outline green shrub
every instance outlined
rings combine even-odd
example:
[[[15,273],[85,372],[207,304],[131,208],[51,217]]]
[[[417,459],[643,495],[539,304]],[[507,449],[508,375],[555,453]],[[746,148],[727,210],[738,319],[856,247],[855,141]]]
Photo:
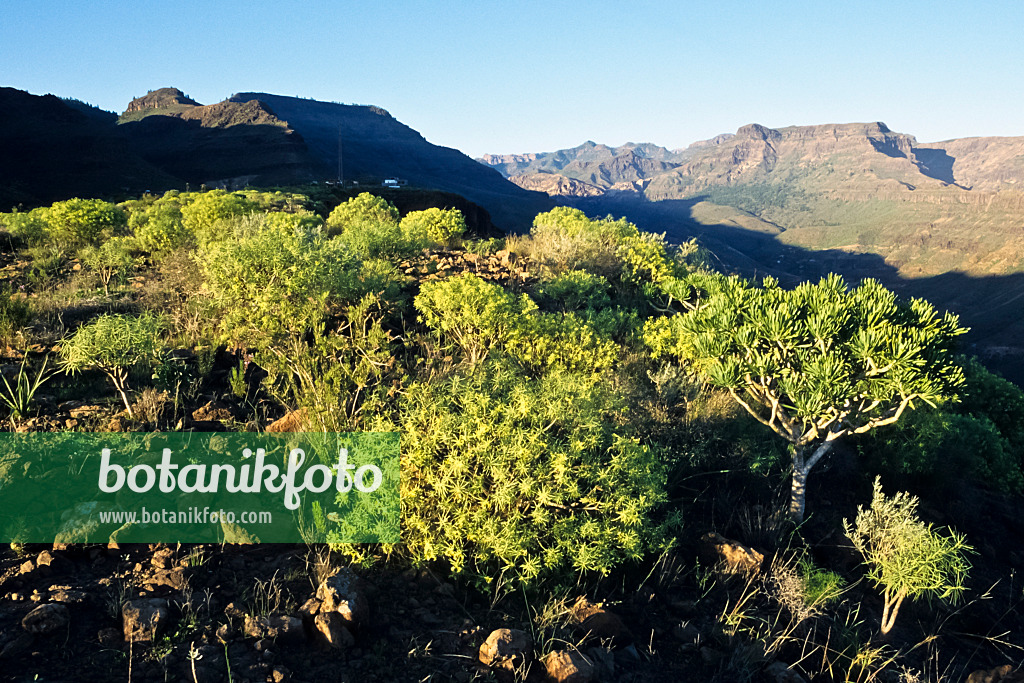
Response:
[[[138,265],[140,260],[134,253],[134,243],[131,238],[119,237],[114,237],[97,246],[87,246],[80,250],[79,255],[84,265],[93,271],[99,276],[104,289],[104,293],[109,296],[109,284],[113,280],[123,284],[131,270]]]
[[[394,226],[397,230],[399,223],[400,215],[398,209],[392,204],[383,198],[365,192],[336,207],[329,215],[326,222],[330,235],[341,233],[351,230],[358,231],[368,225],[375,226]]]
[[[890,498],[882,493],[880,479],[875,478],[871,508],[865,511],[860,505],[853,526],[844,519],[844,531],[868,566],[868,578],[883,589],[884,605],[881,628],[883,635],[891,630],[903,600],[921,596],[955,600],[965,591],[964,585],[970,566],[965,554],[973,551],[963,536],[951,531],[948,536],[937,533],[930,524],[925,524],[917,516],[918,499],[906,493],[898,493]]]
[[[509,293],[499,285],[488,282],[468,272],[460,276],[441,281],[424,283],[413,303],[421,318],[443,341],[461,348],[470,364],[477,364],[486,357],[491,349],[506,342],[525,314],[535,310],[536,306],[528,296]]]
[[[540,284],[537,289],[538,302],[547,309],[569,312],[587,309],[596,311],[605,308],[611,304],[610,285],[606,278],[581,270],[572,270],[559,275],[552,280]]]
[[[28,299],[21,295],[13,293],[7,284],[2,284],[0,288],[0,343],[6,346],[11,345],[17,335],[31,320],[32,312]]]
[[[96,199],[85,199],[75,198],[70,200],[54,203],[45,216],[51,228],[50,236],[58,243],[64,245],[73,245],[94,244],[123,230],[127,224],[127,214],[114,204]]]
[[[506,346],[507,352],[538,376],[554,369],[565,370],[585,376],[598,375],[609,369],[619,357],[619,346],[613,340],[597,331],[586,318],[573,313],[565,314],[542,314],[522,315],[514,321]]]
[[[831,571],[817,567],[809,558],[805,557],[799,561],[797,566],[801,579],[805,604],[811,607],[823,607],[837,600],[846,587],[846,582],[841,576]]]
[[[129,372],[134,368],[148,366],[157,359],[161,344],[161,335],[165,326],[162,317],[147,313],[140,316],[118,315],[104,315],[81,327],[71,336],[62,341],[59,350],[62,368],[71,375],[88,368],[97,368],[108,375],[121,397],[129,414],[133,414],[126,386]]]
[[[27,212],[14,211],[8,214],[0,214],[0,223],[11,233],[22,240],[29,247],[41,245],[49,238],[50,226],[47,220],[48,208],[38,208]]]
[[[207,289],[224,314],[220,322],[228,337],[259,346],[288,335],[300,334],[322,320],[332,306],[361,298],[366,289],[359,276],[360,264],[337,239],[328,239],[320,229],[298,230],[269,221],[245,236],[200,245],[196,258]]]
[[[181,247],[193,245],[196,239],[195,233],[184,225],[181,207],[178,203],[169,201],[159,201],[148,209],[132,211],[129,221],[129,227],[133,232],[141,248],[151,252],[169,252]]]
[[[622,562],[639,560],[646,552],[667,542],[666,526],[655,521],[656,510],[665,499],[663,457],[613,426],[618,403],[601,385],[583,382],[569,373],[552,373],[540,379],[529,379],[504,362],[489,362],[468,377],[457,376],[440,383],[419,383],[408,388],[402,401],[400,424],[403,441],[402,503],[404,548],[417,561],[446,560],[456,573],[480,572],[489,577],[503,574],[527,583],[553,576],[565,577],[575,572],[607,573]]]
[[[403,237],[407,242],[413,245],[426,245],[430,243],[445,245],[464,234],[466,229],[465,219],[461,211],[457,209],[430,208],[422,211],[412,211],[402,218],[400,225]]]
[[[240,195],[220,190],[215,190],[195,196],[191,201],[181,208],[182,224],[184,229],[195,237],[200,246],[224,237],[223,222],[228,219],[256,212],[259,208],[257,204]]]

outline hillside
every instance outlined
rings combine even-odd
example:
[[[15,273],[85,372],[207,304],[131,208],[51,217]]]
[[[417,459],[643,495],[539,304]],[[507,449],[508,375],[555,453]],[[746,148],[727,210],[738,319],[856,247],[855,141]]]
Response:
[[[607,159],[616,150],[591,143],[566,151],[521,156],[521,160],[487,157],[498,170],[566,161],[545,183],[548,192],[595,215],[625,215],[651,231],[665,231],[676,240],[699,235],[726,267],[750,274],[770,272],[793,282],[835,269],[851,277],[878,277],[891,287],[922,296],[962,314],[974,329],[971,340],[1011,375],[1024,380],[1024,352],[1017,333],[1024,322],[1020,308],[1011,303],[994,308],[981,301],[1017,301],[1024,293],[1018,275],[1024,272],[1024,191],[1024,138],[969,138],[921,145],[912,135],[895,132],[880,122],[770,128],[755,123],[695,144],[658,162],[646,158],[640,173],[637,153],[626,149]],[[557,176],[583,180],[604,191],[581,196]],[[600,149],[606,159],[585,161],[583,151]]]
[[[173,187],[177,181],[171,174],[136,155],[115,128],[115,116],[79,102],[61,100],[54,95],[37,96],[11,88],[0,88],[0,148],[3,158],[0,168],[0,209],[5,211],[18,204],[35,205],[75,196],[96,196],[125,191],[132,193]]]
[[[431,144],[420,134],[379,107],[348,105],[261,93],[238,93],[229,100],[235,103],[262,102],[303,138],[316,161],[336,175],[339,135],[342,143],[344,179],[380,182],[381,178],[400,177],[413,185],[460,194],[488,209],[496,223],[505,230],[527,226],[533,215],[552,204],[542,195],[526,192],[457,150]]]
[[[377,186],[387,177],[403,178],[411,186],[458,194],[484,207],[503,230],[527,229],[534,215],[554,205],[545,194],[525,191],[456,150],[434,145],[378,107],[344,105],[258,93],[243,93],[212,105],[203,105],[175,88],[159,88],[133,100],[120,116],[81,103],[5,88],[0,91],[0,136],[5,162],[0,169],[0,210],[22,203],[31,206],[79,195],[121,197],[190,186],[235,188],[309,183],[337,178],[339,131],[343,146],[344,179]]]

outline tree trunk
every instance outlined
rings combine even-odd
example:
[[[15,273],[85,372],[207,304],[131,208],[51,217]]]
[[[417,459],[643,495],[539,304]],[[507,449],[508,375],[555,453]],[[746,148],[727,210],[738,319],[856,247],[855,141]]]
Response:
[[[805,511],[806,487],[807,479],[810,471],[832,447],[832,442],[827,440],[819,445],[814,451],[809,458],[805,458],[806,447],[796,446],[793,452],[793,467],[790,512],[791,519],[797,524],[803,523]]]

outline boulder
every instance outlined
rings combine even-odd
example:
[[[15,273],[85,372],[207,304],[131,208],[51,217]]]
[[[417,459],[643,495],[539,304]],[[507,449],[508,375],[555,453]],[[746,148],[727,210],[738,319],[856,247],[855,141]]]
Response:
[[[41,605],[33,609],[22,619],[21,624],[26,631],[33,634],[48,634],[64,627],[69,623],[69,613],[67,607],[61,604],[50,603]]]
[[[123,635],[126,642],[150,642],[161,632],[166,628],[169,618],[169,613],[167,601],[162,599],[137,599],[128,601],[122,606]]]
[[[579,651],[552,651],[544,660],[545,670],[549,681],[553,683],[589,683],[595,680],[596,671],[592,662]]]
[[[344,624],[351,627],[355,627],[367,617],[369,612],[369,605],[359,577],[350,570],[346,569],[341,569],[321,583],[316,592],[316,599],[321,602],[320,613],[337,613]]]
[[[509,671],[513,671],[524,668],[526,664],[532,660],[532,637],[523,630],[502,628],[493,631],[479,648],[479,660],[485,665]]]
[[[739,542],[727,539],[715,532],[709,532],[701,538],[704,554],[722,564],[726,571],[733,573],[755,573],[760,571],[764,558],[762,553]]]

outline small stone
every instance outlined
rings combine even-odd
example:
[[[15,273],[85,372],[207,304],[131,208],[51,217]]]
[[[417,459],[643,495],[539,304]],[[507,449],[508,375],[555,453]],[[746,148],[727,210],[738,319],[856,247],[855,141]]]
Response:
[[[64,627],[69,623],[69,614],[66,606],[58,604],[44,604],[35,608],[24,617],[21,622],[22,627],[31,634],[47,634]]]
[[[532,659],[532,637],[523,630],[502,628],[493,631],[479,649],[479,660],[485,665],[513,671],[522,667]]]
[[[152,640],[163,630],[169,618],[169,612],[166,601],[161,599],[137,599],[126,602],[122,607],[123,634],[125,642],[147,642]]]
[[[122,639],[122,633],[116,628],[112,627],[108,627],[98,631],[97,638],[100,644],[106,647],[115,647],[119,645]]]
[[[276,665],[271,672],[271,678],[274,683],[285,683],[291,679],[292,673],[290,669],[282,665]]]
[[[330,648],[335,649],[350,648],[354,643],[354,639],[349,630],[343,626],[337,613],[318,613],[314,618],[314,628],[323,644]]]
[[[28,560],[20,565],[19,570],[19,574],[26,574],[32,572],[35,568],[35,564],[32,560]]]
[[[216,635],[219,640],[226,643],[233,639],[235,635],[235,629],[228,624],[223,624],[217,628]]]
[[[548,679],[554,683],[589,683],[595,679],[596,672],[593,664],[581,652],[574,651],[553,651],[543,660]]]
[[[705,554],[715,558],[724,565],[726,571],[733,573],[755,573],[759,571],[764,560],[764,555],[758,551],[735,541],[729,540],[714,532],[709,532],[702,537],[701,541],[704,547]]]
[[[316,596],[321,602],[321,612],[336,612],[346,624],[354,626],[359,624],[368,615],[369,609],[363,590],[361,590],[359,577],[349,570],[342,569],[323,581],[317,590]]]
[[[36,565],[41,567],[44,566],[51,566],[55,559],[51,552],[44,550],[37,557],[36,561]]]

